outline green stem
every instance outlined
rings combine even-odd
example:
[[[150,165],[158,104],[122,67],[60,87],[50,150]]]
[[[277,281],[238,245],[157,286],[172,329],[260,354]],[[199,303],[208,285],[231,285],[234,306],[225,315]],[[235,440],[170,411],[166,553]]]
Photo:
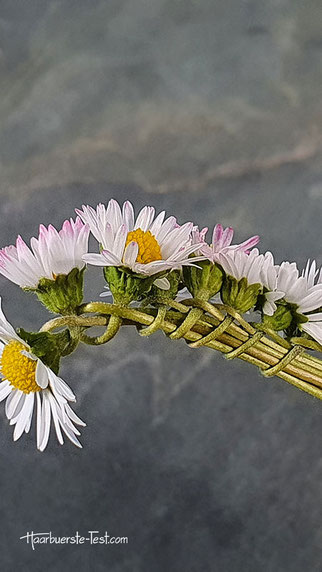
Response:
[[[190,347],[195,348],[201,347],[201,346],[206,344],[211,341],[217,339],[225,332],[232,322],[234,318],[231,316],[226,316],[222,322],[211,332],[207,335],[199,340],[195,342],[189,343]]]
[[[69,355],[74,352],[77,348],[79,344],[80,341],[83,328],[82,328],[78,326],[70,326],[69,331],[70,337],[70,341],[67,347],[62,354],[64,357]]]
[[[207,312],[211,312],[211,317],[204,314],[206,306],[202,309],[198,301],[191,300],[188,305],[194,306],[187,315],[186,306],[184,313],[178,310],[165,312],[164,308],[157,311],[153,309],[139,310],[114,304],[108,304],[101,302],[93,302],[82,305],[79,309],[80,316],[66,316],[54,319],[43,326],[42,331],[48,331],[65,326],[77,326],[83,328],[95,326],[107,326],[106,332],[98,338],[91,338],[83,333],[82,338],[86,343],[104,343],[116,335],[122,323],[148,327],[148,334],[160,329],[171,337],[182,336],[186,341],[203,345],[221,352],[230,357],[237,357],[259,367],[262,371],[267,370],[268,374],[274,374],[301,389],[313,395],[322,399],[322,362],[305,353],[303,348],[298,349],[295,345],[294,351],[286,349],[283,343],[267,339],[263,332],[257,332],[249,323],[247,332],[232,322],[235,315],[238,320],[237,314],[231,311],[226,319],[219,309],[212,306],[207,307]],[[221,325],[217,339],[213,336],[214,328]],[[86,316],[87,313],[95,313],[100,315]],[[111,316],[109,321],[105,316]],[[299,351],[303,352],[300,356]]]
[[[111,315],[106,329],[104,333],[100,336],[91,337],[84,333],[83,332],[80,336],[81,341],[89,345],[102,345],[108,342],[115,337],[119,330],[122,324],[122,318],[115,315]]]
[[[149,326],[142,328],[139,332],[141,336],[148,336],[160,329],[162,329],[162,325],[167,313],[167,306],[165,305],[160,305],[157,312],[157,315],[153,321]]]
[[[201,317],[203,315],[203,311],[198,308],[192,308],[183,321],[174,332],[170,333],[169,337],[172,339],[179,339],[184,336],[193,328],[196,323]]]

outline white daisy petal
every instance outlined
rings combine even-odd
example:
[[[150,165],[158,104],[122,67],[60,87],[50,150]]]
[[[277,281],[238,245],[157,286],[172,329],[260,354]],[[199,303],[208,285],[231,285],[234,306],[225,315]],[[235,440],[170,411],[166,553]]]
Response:
[[[302,298],[296,301],[299,303],[299,311],[300,313],[304,313],[309,312],[322,306],[322,290],[316,290],[312,292],[309,291],[307,295],[306,296],[303,292]]]
[[[44,429],[42,425],[42,407],[41,398],[39,394],[39,392],[36,393],[37,409],[36,432],[37,438],[37,448],[39,449],[43,436]]]
[[[28,396],[29,395],[33,395],[33,393],[27,394],[21,392],[22,394],[22,396],[17,405],[15,409],[14,414],[10,419],[10,425],[14,425],[17,422],[24,407],[26,399]]]
[[[57,413],[60,423],[62,429],[66,435],[77,447],[82,448],[82,447],[81,443],[77,439],[76,435],[79,435],[79,433],[73,425],[70,420],[68,416],[66,410],[64,416],[63,413],[62,409],[57,409]]]
[[[157,239],[159,244],[162,244],[166,239],[170,232],[176,227],[177,223],[176,218],[172,216],[166,219],[162,225],[156,236]]]
[[[273,315],[277,308],[276,304],[272,301],[267,299],[264,304],[263,309],[263,313],[268,316],[273,316]]]
[[[59,407],[60,406],[56,404],[55,398],[51,395],[49,393],[49,400],[53,419],[56,433],[57,437],[58,440],[61,445],[64,443],[60,426],[59,419],[57,411],[57,407]]]
[[[164,290],[169,290],[170,288],[170,283],[168,279],[166,278],[159,278],[154,281],[154,285],[158,287],[159,289]]]
[[[317,312],[319,313],[309,314],[307,317],[310,322],[321,322],[322,324],[322,314],[321,312]]]
[[[105,250],[100,253],[101,254],[91,253],[83,256],[83,261],[92,265],[101,266],[118,266],[122,264],[122,261],[116,257],[113,253]]]
[[[74,394],[70,388],[64,381],[64,380],[57,376],[53,371],[48,368],[47,367],[47,371],[49,378],[50,387],[54,390],[60,395],[69,401],[75,401],[76,399]]]
[[[32,407],[30,414],[29,419],[26,423],[25,428],[24,430],[26,434],[29,433],[31,427],[32,419],[33,409]]]
[[[152,234],[157,238],[158,238],[158,235],[162,227],[165,216],[165,211],[163,211],[159,213],[151,225],[149,229]]]
[[[30,393],[25,397],[24,404],[17,420],[15,428],[13,437],[14,441],[18,440],[26,429],[26,427],[29,431],[30,426],[30,422],[34,405],[34,393]]]
[[[128,266],[129,268],[133,268],[135,264],[138,253],[139,247],[138,245],[135,241],[131,241],[127,246],[125,250],[123,259],[124,263],[124,265]]]
[[[136,220],[134,225],[134,229],[140,229],[146,232],[149,228],[152,222],[154,216],[155,210],[153,207],[147,206],[142,208]]]
[[[45,389],[48,385],[48,368],[43,364],[41,360],[38,359],[36,369],[36,381],[37,385],[43,389]]]
[[[4,314],[2,308],[2,300],[0,296],[0,339],[3,341],[9,341],[13,339],[20,341],[21,341],[18,335],[15,331],[11,324],[9,323]]]
[[[111,297],[109,298],[113,297],[113,294],[112,293],[108,288],[107,291],[105,291],[101,293],[100,292],[100,297]]]
[[[310,335],[320,344],[322,345],[322,321],[321,323],[317,322],[307,322],[305,323],[300,325],[300,329],[304,331]]]
[[[64,408],[66,413],[71,420],[72,421],[78,425],[86,427],[86,423],[79,418],[69,405],[70,404],[66,403]]]
[[[119,228],[115,236],[114,247],[113,255],[119,260],[121,260],[122,259],[126,241],[128,231],[126,226],[123,223]]]
[[[48,443],[50,431],[51,419],[51,413],[50,402],[48,392],[48,390],[43,390],[43,401],[41,411],[41,440],[38,448],[42,453],[46,447]]]
[[[15,415],[16,410],[19,405],[20,400],[24,401],[25,397],[26,394],[21,391],[18,389],[13,389],[11,393],[9,395],[6,401],[5,407],[5,411],[6,415],[9,420]]]
[[[125,224],[129,231],[132,231],[134,226],[134,211],[133,206],[130,201],[126,201],[123,206],[122,212],[124,224]]]
[[[5,380],[0,383],[0,402],[4,400],[12,391],[13,388],[8,380]]]

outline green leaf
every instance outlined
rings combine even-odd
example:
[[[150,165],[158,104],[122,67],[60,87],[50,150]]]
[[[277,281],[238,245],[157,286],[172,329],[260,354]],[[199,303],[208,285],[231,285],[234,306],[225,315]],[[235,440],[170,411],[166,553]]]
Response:
[[[36,356],[41,359],[42,362],[53,370],[57,374],[59,370],[60,359],[63,353],[70,341],[70,335],[67,329],[57,334],[53,334],[48,332],[28,332],[21,327],[18,331],[19,336],[28,344],[32,353]]]

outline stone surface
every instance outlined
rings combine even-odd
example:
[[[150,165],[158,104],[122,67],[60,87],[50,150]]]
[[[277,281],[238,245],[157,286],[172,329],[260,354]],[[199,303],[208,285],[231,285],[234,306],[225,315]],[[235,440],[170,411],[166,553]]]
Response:
[[[321,243],[322,188],[321,155],[321,6],[316,0],[271,0],[267,2],[138,0],[57,2],[12,2],[0,1],[0,75],[2,84],[0,103],[0,245],[11,244],[19,231],[26,240],[36,233],[39,222],[60,225],[80,204],[130,198],[138,208],[146,203],[202,225],[232,224],[240,241],[259,231],[262,249],[275,251],[277,260],[297,260],[301,267],[309,256],[322,264]],[[36,453],[34,433],[12,444],[12,432],[0,407],[1,569],[10,572],[14,569],[54,572],[64,570],[127,572],[215,572],[277,572],[320,571],[322,554],[322,413],[321,404],[278,379],[264,380],[254,368],[242,362],[225,362],[220,355],[207,349],[191,350],[182,342],[171,342],[159,333],[146,341],[129,327],[105,348],[82,348],[63,362],[62,375],[78,394],[77,411],[89,424],[82,432],[83,451],[76,450],[69,442],[60,448],[53,437],[44,454]],[[41,546],[34,551],[18,539],[30,530],[68,536],[78,531],[98,530],[129,537],[129,546]],[[0,289],[6,313],[15,325],[36,330],[48,318],[44,308],[0,276]],[[88,274],[87,298],[96,298],[105,286],[99,272],[92,268]]]

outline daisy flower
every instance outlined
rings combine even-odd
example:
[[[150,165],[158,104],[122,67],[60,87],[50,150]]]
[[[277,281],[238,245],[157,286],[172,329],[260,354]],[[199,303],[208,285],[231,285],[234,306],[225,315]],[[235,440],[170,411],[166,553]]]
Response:
[[[242,313],[246,312],[256,305],[259,295],[263,292],[263,287],[261,273],[264,263],[268,258],[262,254],[255,248],[248,254],[241,250],[233,250],[218,254],[218,263],[222,268],[226,274],[221,291],[221,295],[224,303],[230,305]]]
[[[258,249],[254,248],[249,254],[240,249],[231,250],[225,253],[219,254],[218,260],[227,274],[239,280],[243,278],[247,279],[248,285],[259,284],[263,287],[263,312],[267,315],[272,316],[277,309],[276,302],[284,297],[285,293],[278,285],[278,265],[274,265],[274,259],[272,253],[268,251],[264,254],[260,254]]]
[[[296,313],[302,315],[307,321],[299,323],[298,327],[313,337],[318,343],[322,344],[322,312],[311,313],[321,308],[322,304],[322,283],[319,281],[321,276],[321,270],[318,281],[315,285],[315,280],[318,274],[315,261],[312,263],[308,262],[306,268],[300,277],[296,263],[283,262],[279,269],[277,280],[277,288],[285,292],[284,296],[284,300],[296,307]]]
[[[83,224],[78,216],[75,221],[71,219],[64,222],[59,232],[50,224],[47,229],[44,225],[40,225],[38,239],[32,237],[30,243],[31,249],[19,235],[15,246],[11,245],[0,250],[0,273],[23,288],[36,288],[43,277],[53,280],[60,274],[66,275],[75,268],[82,269],[85,265],[82,257],[88,250],[89,227]]]
[[[24,340],[19,337],[12,326],[7,320],[2,310],[0,297],[0,375],[2,379],[0,383],[0,401],[6,400],[5,407],[5,413],[11,424],[15,426],[13,437],[16,442],[24,432],[28,433],[30,429],[35,403],[37,404],[36,428],[37,438],[37,447],[41,452],[46,448],[48,441],[52,419],[57,437],[60,444],[64,443],[62,432],[78,447],[82,447],[76,436],[81,435],[74,424],[85,426],[84,422],[74,413],[68,402],[76,400],[74,395],[69,386],[38,358],[32,354],[29,347]]]
[[[206,227],[199,231],[197,226],[193,227],[192,238],[193,243],[202,243],[199,253],[204,255],[209,260],[212,262],[218,262],[218,258],[220,254],[235,251],[240,251],[248,253],[259,241],[259,236],[253,236],[240,244],[234,245],[231,244],[234,236],[234,231],[232,227],[223,228],[222,224],[217,224],[213,229],[211,246],[205,242],[205,237],[209,228]]]
[[[148,276],[194,264],[195,260],[189,256],[199,248],[200,244],[192,244],[191,234],[194,224],[189,222],[181,226],[177,224],[176,218],[172,216],[165,219],[165,211],[161,212],[155,218],[155,208],[148,206],[143,207],[135,219],[133,205],[128,201],[123,204],[122,211],[117,201],[111,199],[106,207],[102,204],[97,205],[96,210],[90,206],[83,206],[81,210],[76,209],[77,213],[85,223],[89,225],[91,231],[100,244],[102,249],[99,254],[93,253],[85,254],[82,260],[93,265],[102,266],[125,267],[137,274]],[[163,280],[164,288],[167,284]]]
[[[297,311],[300,313],[305,314],[314,310],[320,307],[322,303],[322,283],[314,284],[315,274],[316,276],[315,263],[310,270],[309,267],[303,272],[302,276],[299,275],[299,271],[295,262],[283,262],[279,267],[277,279],[277,288],[285,293],[284,296],[285,301],[297,306]]]

